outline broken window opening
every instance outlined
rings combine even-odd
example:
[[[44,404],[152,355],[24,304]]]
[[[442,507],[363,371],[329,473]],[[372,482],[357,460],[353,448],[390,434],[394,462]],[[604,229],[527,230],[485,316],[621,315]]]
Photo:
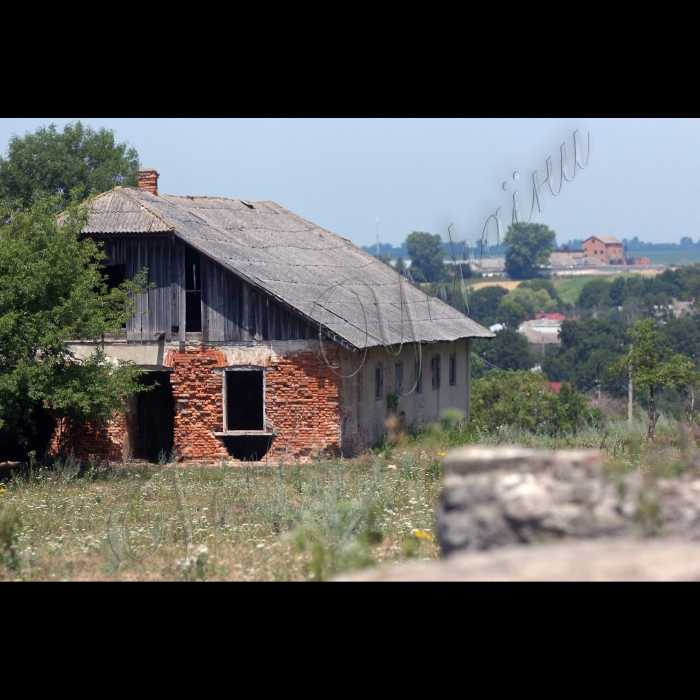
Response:
[[[416,394],[422,394],[422,365],[421,361],[417,360],[415,362],[415,390]]]
[[[456,357],[453,353],[449,358],[449,385],[456,385]]]
[[[265,431],[264,392],[264,370],[234,370],[225,372],[225,415],[226,421],[225,432],[238,431]]]
[[[158,462],[163,454],[166,458],[170,457],[174,443],[174,399],[169,372],[149,371],[139,379],[139,383],[148,386],[156,386],[149,391],[138,393],[136,399],[137,421],[137,432],[134,456],[138,459],[142,459],[152,462]]]
[[[258,462],[263,461],[272,444],[273,436],[224,436],[223,441],[230,456],[235,459],[250,462]]]
[[[111,290],[116,288],[126,281],[126,264],[116,264],[114,265],[110,265],[104,266],[103,274],[106,278],[105,282],[108,290]],[[126,329],[126,321],[124,321],[122,325],[122,329]]]
[[[382,369],[380,364],[379,366],[375,367],[375,400],[381,400],[382,396]]]
[[[200,253],[188,246],[185,246],[185,310],[186,332],[202,332],[202,327],[201,260]]]

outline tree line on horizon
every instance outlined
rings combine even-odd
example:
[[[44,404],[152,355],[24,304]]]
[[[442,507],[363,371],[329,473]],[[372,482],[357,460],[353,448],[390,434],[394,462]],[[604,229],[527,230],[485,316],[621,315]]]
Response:
[[[636,236],[631,239],[621,238],[622,243],[627,246],[628,251],[637,253],[646,252],[672,252],[695,251],[700,250],[700,238],[695,242],[688,236],[681,237],[680,242],[663,243],[643,242]],[[404,259],[411,259],[407,246],[407,242],[405,241],[398,246],[387,243],[379,243],[379,249],[380,257],[391,260]],[[572,239],[565,242],[554,241],[554,249],[562,249],[566,247],[570,249],[580,249],[585,239]],[[449,241],[444,241],[440,235],[439,242],[439,247],[445,251],[445,260],[451,260],[453,248]],[[361,246],[364,251],[376,256],[377,252],[377,244]],[[454,255],[458,259],[462,248],[462,242],[454,242]],[[498,257],[505,255],[506,246],[501,245],[498,251]]]

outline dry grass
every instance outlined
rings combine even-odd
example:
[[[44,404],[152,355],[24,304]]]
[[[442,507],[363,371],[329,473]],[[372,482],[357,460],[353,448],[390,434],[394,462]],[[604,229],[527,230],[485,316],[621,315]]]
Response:
[[[495,279],[487,281],[481,282],[471,285],[471,289],[476,290],[486,287],[493,286],[500,286],[510,291],[518,287],[521,283],[521,281],[516,281],[505,279]]]
[[[434,511],[440,486],[442,456],[453,446],[473,442],[490,445],[515,444],[541,449],[603,449],[611,471],[638,471],[648,478],[686,474],[700,475],[700,426],[676,423],[661,416],[653,446],[646,438],[646,416],[637,413],[633,433],[628,433],[625,418],[610,418],[605,426],[592,425],[565,435],[546,436],[504,426],[488,433],[458,421],[443,421],[443,426],[427,426],[409,439],[397,432],[392,442],[356,458],[272,467],[184,466],[135,464],[106,467],[67,462],[50,469],[37,470],[0,482],[0,580],[120,580],[295,581],[324,580],[343,571],[413,558],[432,560],[441,557],[434,529]]]
[[[389,454],[281,467],[179,467],[137,464],[85,471],[70,463],[55,471],[44,470],[12,479],[0,487],[0,523],[5,522],[6,540],[4,566],[0,541],[0,580],[157,580],[298,581],[328,578],[339,571],[417,556],[428,560],[440,556],[433,526],[433,509],[439,485],[438,455],[418,449],[397,451],[392,459]]]

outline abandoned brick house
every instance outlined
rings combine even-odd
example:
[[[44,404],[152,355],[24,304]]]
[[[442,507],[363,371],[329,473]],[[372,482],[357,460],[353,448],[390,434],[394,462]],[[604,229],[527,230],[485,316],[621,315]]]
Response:
[[[152,289],[137,299],[137,312],[119,335],[104,338],[101,345],[112,361],[128,360],[148,371],[145,380],[158,386],[131,399],[127,415],[102,424],[71,426],[63,422],[56,427],[52,449],[73,449],[76,455],[117,461],[131,457],[153,460],[174,450],[182,460],[307,459],[317,453],[348,454],[382,437],[390,403],[408,424],[435,419],[445,408],[456,407],[468,414],[470,398],[470,338],[494,337],[492,333],[441,301],[415,287],[383,263],[337,234],[332,234],[273,203],[158,194],[156,170],[140,170],[138,188],[116,188],[97,197],[84,234],[104,240],[108,278],[115,284],[147,267]],[[70,345],[77,359],[89,355],[95,346],[76,342]]]

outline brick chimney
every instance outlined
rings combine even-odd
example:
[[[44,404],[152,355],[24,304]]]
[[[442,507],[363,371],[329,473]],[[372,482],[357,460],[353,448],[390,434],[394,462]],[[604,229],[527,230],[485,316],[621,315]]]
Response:
[[[157,195],[158,193],[158,179],[159,175],[155,169],[151,168],[143,168],[138,171],[138,188],[146,190],[152,194]]]

